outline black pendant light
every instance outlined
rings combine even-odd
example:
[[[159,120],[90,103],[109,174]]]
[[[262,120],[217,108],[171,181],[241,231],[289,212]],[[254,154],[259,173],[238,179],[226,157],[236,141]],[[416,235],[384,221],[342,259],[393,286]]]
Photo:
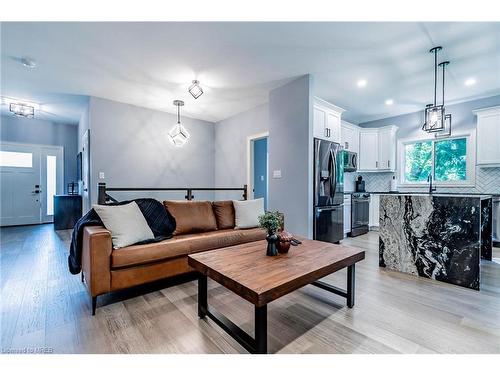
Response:
[[[433,104],[426,105],[425,112],[425,122],[421,129],[429,133],[444,131],[444,120],[445,116],[444,103],[444,81],[443,84],[443,104],[439,105],[437,103],[437,80],[438,62],[437,64],[438,56],[437,58],[438,51],[442,50],[442,46],[432,47],[429,52],[434,54],[434,100]]]
[[[449,61],[445,61],[441,63],[437,66],[442,67],[442,98],[443,116],[444,114],[443,121],[443,128],[440,132],[435,132],[435,137],[446,137],[451,135],[451,114],[445,114],[444,106],[445,98],[445,67],[451,63]]]

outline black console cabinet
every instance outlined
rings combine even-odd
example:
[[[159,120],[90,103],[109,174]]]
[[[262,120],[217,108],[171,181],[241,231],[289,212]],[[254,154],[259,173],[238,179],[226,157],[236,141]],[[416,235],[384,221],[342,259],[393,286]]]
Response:
[[[54,195],[54,229],[57,230],[68,229],[72,229],[77,221],[81,218],[82,214],[82,197],[79,195]]]

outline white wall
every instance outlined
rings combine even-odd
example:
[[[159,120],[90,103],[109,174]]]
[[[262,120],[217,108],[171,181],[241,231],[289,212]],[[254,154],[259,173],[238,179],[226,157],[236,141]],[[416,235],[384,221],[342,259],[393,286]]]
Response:
[[[312,238],[312,167],[312,97],[311,93],[312,79],[311,75],[306,75],[270,92],[269,101],[269,138],[268,142],[269,162],[269,210],[278,210],[285,214],[285,226],[291,233]],[[281,170],[282,178],[277,179],[273,178],[273,170]]]
[[[90,143],[91,157],[91,193],[93,203],[97,202],[97,182],[105,182],[110,187],[214,187],[214,124],[210,122],[184,117],[181,110],[182,123],[190,133],[190,140],[181,148],[176,148],[169,141],[167,133],[176,122],[176,115],[99,98],[91,97],[89,104],[89,118],[91,139]],[[161,199],[183,198],[185,193],[174,194],[168,193],[156,194],[143,192],[132,194],[117,193],[111,194],[119,199],[143,196],[149,196]],[[195,193],[195,199],[213,199],[213,193]],[[99,172],[104,172],[106,178],[98,179]]]
[[[267,103],[229,118],[221,121],[215,124],[215,185],[218,187],[240,187],[247,183],[247,137],[256,134],[265,132],[269,130],[269,107]],[[221,199],[227,198],[240,199],[239,194],[234,194],[218,193],[216,196]]]

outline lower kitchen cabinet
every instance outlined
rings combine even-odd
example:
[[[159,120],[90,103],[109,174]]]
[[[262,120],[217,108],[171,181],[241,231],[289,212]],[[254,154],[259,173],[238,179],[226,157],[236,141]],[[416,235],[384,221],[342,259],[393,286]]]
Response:
[[[379,225],[379,207],[380,195],[378,194],[372,194],[370,195],[369,216],[369,227],[371,228],[378,229]]]
[[[349,195],[344,195],[344,214],[343,218],[344,224],[344,237],[347,237],[347,234],[351,232],[351,196]]]

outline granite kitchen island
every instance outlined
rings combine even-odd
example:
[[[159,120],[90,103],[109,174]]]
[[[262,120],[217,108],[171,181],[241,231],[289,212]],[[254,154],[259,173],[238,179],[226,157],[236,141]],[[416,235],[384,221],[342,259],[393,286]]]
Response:
[[[401,194],[384,194],[380,196],[379,247],[379,266],[386,268],[479,290],[480,286],[480,266],[481,258],[492,260],[492,196],[431,194]]]

